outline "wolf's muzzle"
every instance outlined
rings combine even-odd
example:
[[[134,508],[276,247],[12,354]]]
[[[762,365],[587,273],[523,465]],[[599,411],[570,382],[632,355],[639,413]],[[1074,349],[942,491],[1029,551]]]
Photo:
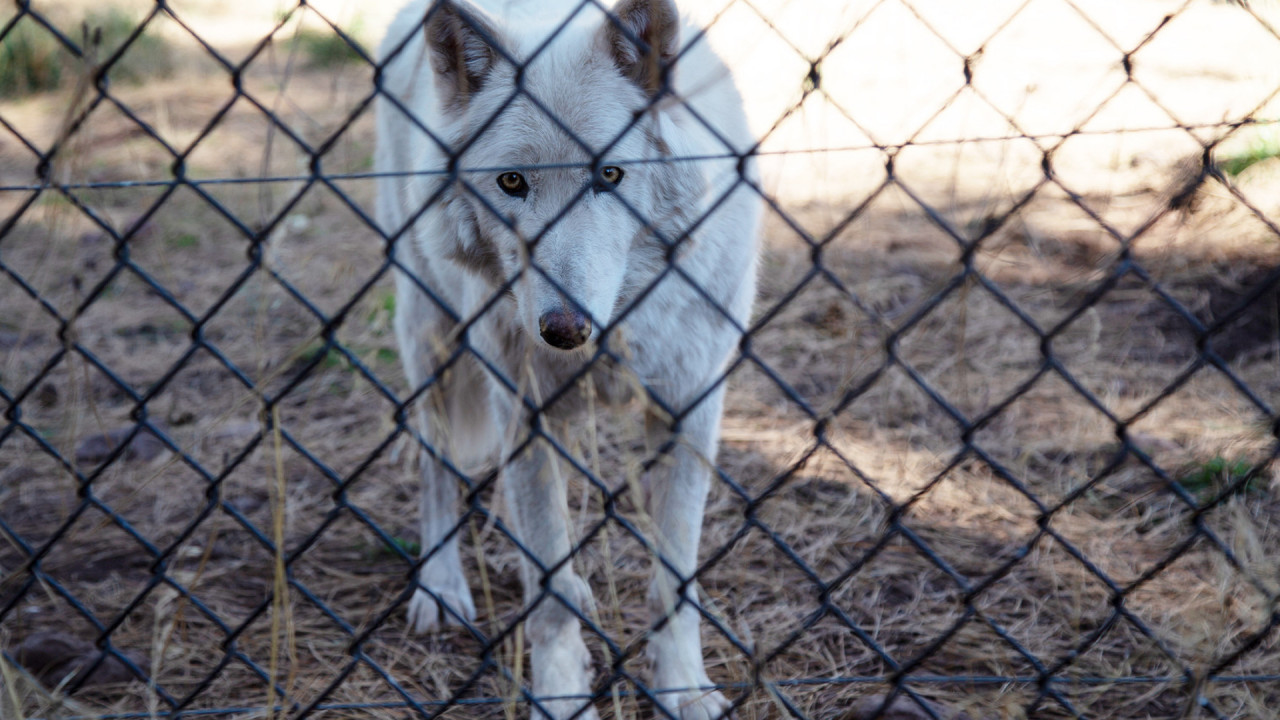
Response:
[[[592,324],[589,318],[579,311],[566,309],[543,314],[539,320],[539,327],[541,336],[549,345],[566,351],[580,347],[590,337],[592,330]]]

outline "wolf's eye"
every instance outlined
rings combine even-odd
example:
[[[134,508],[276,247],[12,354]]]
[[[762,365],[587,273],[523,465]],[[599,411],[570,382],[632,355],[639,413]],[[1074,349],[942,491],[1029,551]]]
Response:
[[[596,193],[611,191],[621,182],[625,174],[621,168],[614,166],[606,166],[600,169],[599,178],[593,188]]]
[[[500,188],[508,195],[523,198],[527,195],[528,189],[528,185],[523,175],[517,172],[505,172],[498,176],[497,181]]]

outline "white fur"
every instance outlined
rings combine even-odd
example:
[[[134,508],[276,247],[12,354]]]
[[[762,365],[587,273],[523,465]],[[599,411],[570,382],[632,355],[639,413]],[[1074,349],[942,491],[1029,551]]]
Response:
[[[607,42],[607,18],[597,7],[574,0],[490,0],[454,3],[494,33],[504,52],[523,65],[522,87],[588,147],[582,147],[528,97],[511,98],[517,74],[504,56],[489,54],[467,26],[427,37],[427,0],[419,0],[399,13],[382,46],[382,94],[378,100],[379,223],[396,240],[397,330],[407,377],[415,392],[428,384],[415,414],[416,428],[434,452],[424,453],[421,537],[425,560],[408,612],[416,631],[473,621],[476,609],[463,574],[456,537],[459,472],[473,475],[501,469],[509,525],[543,567],[556,566],[571,552],[565,493],[554,450],[543,440],[526,445],[530,414],[510,385],[538,403],[557,393],[602,344],[626,361],[596,363],[590,376],[602,399],[625,402],[639,385],[683,418],[674,431],[653,404],[644,406],[652,448],[676,438],[673,451],[653,469],[649,507],[655,521],[654,545],[679,573],[679,578],[657,563],[648,601],[655,624],[666,619],[650,639],[654,689],[686,688],[657,696],[667,712],[683,720],[712,720],[729,706],[721,694],[696,689],[710,684],[703,664],[696,593],[688,582],[683,603],[677,590],[695,571],[702,516],[718,441],[723,391],[720,377],[749,317],[755,283],[759,198],[739,178],[754,179],[754,162],[735,157],[753,147],[736,89],[724,65],[703,40],[679,56],[672,91],[633,121],[650,100],[641,83],[622,76],[626,59]],[[592,593],[568,562],[548,582],[569,604],[543,597],[527,619],[535,698],[586,695],[591,691],[590,659],[575,612],[589,613]],[[557,351],[540,338],[539,316],[566,307],[590,317],[591,338],[581,350]],[[546,407],[539,421],[548,430],[564,429],[586,406],[578,385]],[[591,156],[612,142],[599,165],[617,165],[627,173],[614,192],[593,192]],[[582,700],[539,702],[549,717],[595,719],[596,711]],[[652,20],[668,0],[620,0],[616,13]],[[507,169],[522,172],[531,188],[524,199],[502,193],[495,179]],[[538,565],[526,558],[522,568],[527,603],[539,601],[545,583]],[[448,153],[440,146],[464,147],[455,178],[447,177]],[[698,37],[698,29],[681,19],[677,36],[679,48]],[[668,249],[654,232],[680,244],[674,254],[679,271],[667,273]],[[456,47],[454,68],[433,49]],[[576,10],[576,16],[548,43],[551,32]],[[464,341],[467,349],[442,372]],[[506,294],[496,286],[514,280]]]

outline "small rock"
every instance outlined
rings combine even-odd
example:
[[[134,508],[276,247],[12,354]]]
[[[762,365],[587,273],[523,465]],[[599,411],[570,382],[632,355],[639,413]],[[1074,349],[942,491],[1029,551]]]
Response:
[[[228,506],[245,515],[251,515],[263,507],[266,503],[266,497],[248,494],[243,494],[227,498],[225,502]]]
[[[121,659],[109,654],[98,663],[104,652],[96,648],[93,644],[66,633],[58,631],[39,631],[30,635],[12,652],[17,661],[49,687],[55,687],[69,677],[71,683],[77,682],[78,675],[97,663],[97,667],[83,680],[82,687],[94,685],[113,684],[128,682],[136,677]],[[145,655],[137,652],[124,652],[124,656],[139,669],[144,671],[150,665]]]
[[[134,430],[133,425],[85,437],[78,443],[74,457],[78,463],[88,463],[99,462],[107,458],[128,436]],[[127,460],[139,459],[145,462],[153,459],[165,449],[165,445],[147,429],[141,429],[131,440],[123,453],[123,458]]]
[[[36,401],[41,407],[50,408],[57,404],[59,397],[57,386],[50,382],[47,382],[42,384],[36,392],[34,397]]]
[[[310,225],[310,219],[305,215],[300,213],[296,213],[289,216],[286,220],[286,224],[290,233],[300,233],[308,229]]]
[[[242,421],[225,423],[208,432],[209,439],[219,442],[233,442],[238,443],[250,440],[263,430],[263,424],[257,420]]]
[[[1130,431],[1128,435],[1129,440],[1146,454],[1178,453],[1185,449],[1176,442],[1167,438],[1139,431]]]

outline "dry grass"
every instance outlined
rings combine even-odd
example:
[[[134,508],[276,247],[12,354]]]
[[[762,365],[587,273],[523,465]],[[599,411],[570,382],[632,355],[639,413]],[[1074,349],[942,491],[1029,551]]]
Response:
[[[787,217],[769,216],[754,351],[778,380],[749,363],[732,373],[719,466],[758,503],[717,482],[707,515],[700,586],[724,632],[705,629],[711,677],[742,699],[740,719],[785,717],[789,705],[814,718],[845,718],[853,699],[884,691],[897,666],[910,666],[911,687],[950,712],[993,718],[1091,717],[1212,717],[1194,705],[1196,687],[1224,717],[1269,719],[1280,704],[1280,681],[1206,681],[1205,675],[1268,675],[1280,666],[1280,637],[1269,626],[1280,590],[1280,490],[1269,462],[1277,447],[1266,417],[1217,368],[1203,367],[1152,406],[1197,359],[1196,338],[1185,320],[1132,273],[1078,315],[1073,314],[1120,262],[1123,247],[1055,184],[1004,220],[1013,201],[1040,181],[1041,144],[1020,141],[907,147],[896,160],[897,179],[846,226],[842,221],[885,177],[878,149],[822,155],[824,190],[792,187],[799,155],[778,155],[769,170]],[[402,701],[472,700],[455,717],[521,717],[514,678],[525,673],[519,634],[508,634],[481,660],[482,644],[462,633],[411,637],[401,610],[410,562],[383,541],[415,539],[416,486],[385,389],[407,393],[397,367],[382,243],[332,188],[289,179],[276,183],[127,188],[75,191],[75,199],[121,233],[146,218],[120,248],[65,198],[46,191],[0,239],[0,259],[71,322],[64,329],[7,277],[0,280],[0,386],[21,393],[22,431],[0,427],[0,519],[31,548],[58,538],[40,559],[38,583],[13,536],[0,543],[0,639],[7,647],[42,629],[96,638],[93,622],[113,623],[112,646],[147,653],[154,686],[198,709],[238,707],[272,717],[270,675],[290,702],[325,704],[324,717],[403,717]],[[1131,256],[1163,290],[1204,321],[1221,317],[1280,260],[1280,239],[1227,188],[1214,182],[1131,244]],[[1077,136],[1057,150],[1055,168],[1092,211],[1126,233],[1165,209],[1185,178],[1186,132]],[[628,653],[620,668],[643,681],[644,592],[651,563],[643,546],[613,521],[598,533],[600,494],[572,477],[569,503],[583,544],[577,569],[598,591],[597,626]],[[371,72],[356,65],[318,72],[268,53],[245,74],[244,86],[313,144],[327,139],[365,97]],[[191,179],[306,176],[307,155],[241,98],[184,163]],[[61,176],[70,182],[164,178],[173,159],[118,111],[103,106],[90,117]],[[176,77],[117,92],[174,147],[185,148],[232,96],[206,65],[192,59]],[[482,632],[498,637],[519,615],[518,550],[483,513],[463,529]],[[164,711],[167,705],[142,683],[88,688],[71,698],[33,683],[3,663],[0,718]],[[1274,288],[1212,340],[1231,372],[1267,403],[1280,396]],[[93,484],[85,490],[40,444],[72,459],[84,437],[130,425],[136,396],[181,452],[79,465]],[[601,475],[621,484],[647,456],[634,414],[601,415],[575,439],[583,453],[598,433]],[[1198,513],[1170,489],[1218,458],[1259,468],[1261,480]],[[45,148],[56,137],[67,96],[48,95],[0,105],[0,113]],[[365,112],[323,158],[327,173],[368,169],[372,118]],[[901,189],[925,199],[956,232],[972,236],[999,219],[972,264],[1000,295],[960,270],[961,248]],[[1257,166],[1231,187],[1277,221],[1275,170]],[[649,717],[653,711],[626,680],[600,709],[607,718]],[[0,148],[0,183],[27,183],[31,157],[6,139]],[[346,311],[333,336],[350,356],[325,352],[322,324],[294,291],[327,316]],[[1006,307],[1001,295],[1046,332],[1061,370],[1044,371],[1040,336]],[[1098,406],[1128,422],[1128,437],[1165,475],[1120,448],[1115,425]],[[365,213],[373,206],[370,182],[344,179],[336,184]],[[1056,671],[1058,700],[1038,697],[1036,662]],[[969,436],[920,382],[968,418],[985,418]],[[1211,479],[1187,491],[1204,504],[1225,484]],[[23,191],[0,192],[5,218],[28,199]],[[816,275],[810,246],[807,238],[831,237]],[[256,250],[244,232],[264,233],[260,267],[249,273]],[[610,669],[605,643],[592,638],[601,677]],[[1036,96],[1028,122],[1057,118]],[[263,393],[275,398],[272,433],[263,420]],[[619,511],[643,528],[644,520],[626,495]],[[1107,582],[1129,589],[1118,606]],[[752,107],[788,101],[780,90]]]

